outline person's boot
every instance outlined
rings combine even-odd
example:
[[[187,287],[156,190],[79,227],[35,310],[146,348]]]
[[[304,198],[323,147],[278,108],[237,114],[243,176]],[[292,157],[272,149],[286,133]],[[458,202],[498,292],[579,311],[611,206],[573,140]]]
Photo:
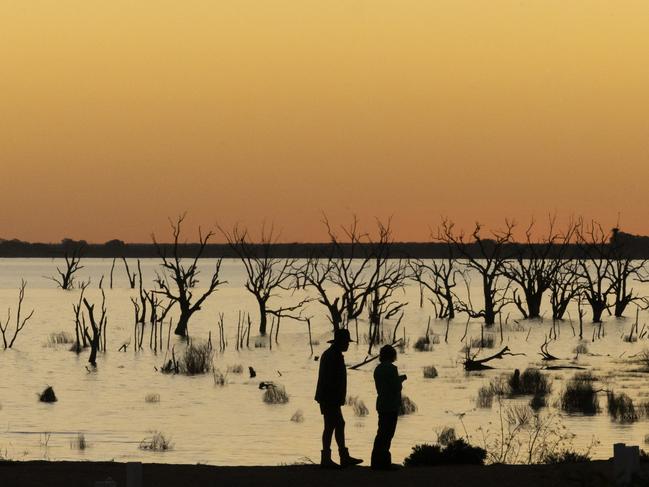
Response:
[[[320,467],[324,469],[339,469],[341,466],[334,462],[331,457],[331,450],[321,450],[321,458]]]
[[[340,460],[340,466],[343,467],[358,465],[364,461],[361,459],[355,458],[350,456],[347,448],[339,448]]]

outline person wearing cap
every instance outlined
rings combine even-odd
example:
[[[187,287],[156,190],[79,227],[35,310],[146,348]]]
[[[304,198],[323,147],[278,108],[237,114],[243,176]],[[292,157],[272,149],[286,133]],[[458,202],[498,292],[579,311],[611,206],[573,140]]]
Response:
[[[377,392],[376,408],[378,413],[378,428],[374,443],[371,459],[371,468],[378,470],[391,470],[398,467],[392,464],[390,450],[391,442],[395,433],[401,401],[402,382],[407,379],[407,375],[399,375],[397,368],[393,363],[397,357],[396,349],[390,345],[385,345],[380,349],[379,358],[380,363],[374,370],[374,379]]]
[[[318,379],[316,390],[315,399],[319,404],[324,421],[324,428],[322,436],[321,467],[326,468],[337,468],[360,464],[362,460],[350,456],[345,444],[345,423],[341,408],[346,403],[346,368],[343,355],[348,349],[351,338],[348,329],[337,329],[334,333],[334,339],[329,341],[331,345],[322,355],[320,359]],[[331,444],[334,434],[339,449],[340,465],[336,464],[331,457]]]

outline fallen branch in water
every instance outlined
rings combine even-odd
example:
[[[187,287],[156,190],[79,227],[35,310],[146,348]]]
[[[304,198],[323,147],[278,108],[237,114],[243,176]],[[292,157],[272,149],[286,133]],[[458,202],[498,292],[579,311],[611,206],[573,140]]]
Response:
[[[464,362],[464,369],[468,371],[473,371],[489,369],[493,368],[485,363],[495,359],[501,359],[505,356],[509,356],[526,355],[523,353],[512,353],[507,345],[501,351],[495,354],[485,358],[481,359],[476,359],[477,354],[472,357],[469,354],[469,350],[466,351],[466,356]]]
[[[351,370],[356,370],[361,367],[369,363],[370,363],[379,358],[379,354],[375,355],[374,355],[367,357],[361,362],[355,365],[347,367]],[[391,343],[391,346],[397,346],[403,340],[400,338]]]

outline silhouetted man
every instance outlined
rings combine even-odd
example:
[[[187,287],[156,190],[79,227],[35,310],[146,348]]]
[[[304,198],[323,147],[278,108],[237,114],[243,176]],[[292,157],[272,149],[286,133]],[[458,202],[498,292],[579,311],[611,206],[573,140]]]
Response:
[[[343,352],[347,351],[351,340],[348,330],[344,329],[337,329],[334,334],[334,339],[329,341],[332,345],[323,353],[320,360],[318,380],[315,399],[320,404],[320,408],[324,421],[324,428],[322,438],[321,467],[326,468],[336,468],[340,467],[331,459],[331,447],[332,437],[334,433],[339,450],[341,467],[360,464],[362,460],[350,456],[345,444],[345,422],[340,408],[346,403],[346,369]]]

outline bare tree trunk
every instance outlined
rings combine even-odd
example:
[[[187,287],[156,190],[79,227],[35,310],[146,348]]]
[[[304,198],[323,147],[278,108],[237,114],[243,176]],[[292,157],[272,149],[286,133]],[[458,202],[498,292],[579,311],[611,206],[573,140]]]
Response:
[[[259,335],[265,336],[267,332],[267,316],[266,301],[262,300],[258,300],[259,311],[260,315],[259,328]]]

